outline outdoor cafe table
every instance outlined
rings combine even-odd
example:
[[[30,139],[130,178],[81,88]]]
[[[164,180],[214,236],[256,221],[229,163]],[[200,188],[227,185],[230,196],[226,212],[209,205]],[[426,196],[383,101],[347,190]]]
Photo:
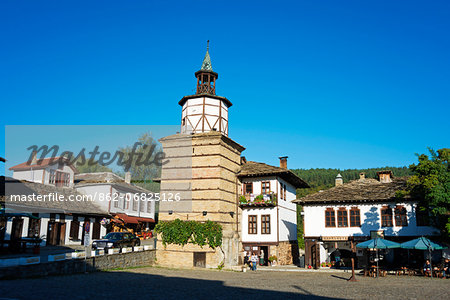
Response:
[[[16,239],[11,241],[7,241],[9,242],[10,249],[11,248],[18,251],[19,253],[22,252],[26,252],[26,247],[28,243],[34,245],[34,246],[38,246],[42,241],[42,239],[38,238],[27,238],[23,237],[25,238]]]
[[[382,277],[386,276],[386,271],[382,268],[375,265],[371,265],[369,269],[369,276],[372,277],[377,277],[377,273],[378,271],[378,275]]]

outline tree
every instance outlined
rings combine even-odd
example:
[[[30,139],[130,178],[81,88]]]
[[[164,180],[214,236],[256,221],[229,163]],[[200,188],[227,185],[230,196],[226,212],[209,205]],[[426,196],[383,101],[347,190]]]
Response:
[[[153,182],[153,179],[160,177],[161,171],[161,165],[163,154],[161,146],[158,142],[154,140],[150,133],[144,133],[139,137],[137,142],[132,146],[128,146],[118,149],[124,155],[121,167],[124,171],[119,175],[124,176],[124,172],[130,171],[133,183],[154,192],[159,192],[159,183]]]
[[[82,159],[78,159],[75,163],[74,165],[77,169],[79,173],[90,173],[107,172],[111,172],[113,171],[109,168],[103,165],[101,165],[96,161],[93,163],[89,163],[89,160],[85,159],[84,158],[84,162]]]
[[[420,205],[428,209],[431,214],[436,217],[436,225],[441,231],[446,238],[450,238],[450,168],[449,164],[450,148],[445,148],[435,151],[429,148],[430,156],[423,154],[417,154],[419,163],[410,165],[410,168],[414,174],[408,181],[409,189],[411,196],[420,200]]]

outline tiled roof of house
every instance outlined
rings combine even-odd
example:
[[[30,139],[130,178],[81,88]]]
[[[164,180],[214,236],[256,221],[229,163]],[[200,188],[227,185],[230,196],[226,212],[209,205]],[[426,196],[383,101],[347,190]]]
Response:
[[[403,177],[396,177],[390,182],[382,183],[378,180],[367,178],[352,181],[348,183],[325,190],[314,193],[292,201],[301,204],[339,203],[352,202],[382,202],[396,200],[396,191],[405,190],[407,186],[407,178]],[[407,195],[403,199],[406,200],[411,198]]]
[[[74,181],[81,184],[88,183],[110,183],[121,182],[125,182],[125,180],[121,177],[112,172],[99,172],[97,173],[84,173],[76,174],[75,177]]]
[[[106,184],[110,184],[115,187],[121,189],[125,189],[131,192],[136,193],[151,193],[151,191],[145,189],[139,186],[129,183],[125,182],[123,178],[111,172],[101,172],[97,173],[83,173],[75,175],[75,183],[76,187],[80,187],[90,185]]]
[[[309,188],[309,185],[299,177],[291,171],[287,169],[282,168],[269,165],[263,163],[248,161],[242,165],[240,170],[237,176],[242,178],[249,177],[255,177],[274,176],[278,176],[290,183],[296,188]]]
[[[26,212],[71,213],[106,216],[109,214],[92,201],[70,201],[71,197],[73,200],[76,196],[80,197],[83,195],[72,188],[65,188],[19,180],[8,177],[0,176],[0,197],[4,195],[4,201],[6,209],[11,209]],[[49,198],[45,201],[19,201],[13,199],[12,195],[29,196],[34,195],[47,195]],[[64,201],[50,201],[52,195],[57,195],[57,197],[63,197]]]
[[[36,170],[37,169],[43,169],[50,165],[56,164],[57,163],[61,160],[74,170],[76,174],[77,170],[70,162],[70,160],[64,157],[49,157],[51,158],[38,159],[36,164],[31,164],[31,162],[27,161],[9,168],[9,170],[18,171],[28,170],[32,168]]]

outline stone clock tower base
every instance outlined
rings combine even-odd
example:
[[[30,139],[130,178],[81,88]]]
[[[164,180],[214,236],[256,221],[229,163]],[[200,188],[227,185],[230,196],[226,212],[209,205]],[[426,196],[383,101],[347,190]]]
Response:
[[[240,212],[238,194],[238,181],[237,174],[240,169],[240,155],[245,148],[219,132],[212,131],[203,133],[191,134],[177,134],[160,139],[166,157],[167,163],[163,165],[161,177],[161,195],[178,194],[181,201],[161,201],[160,206],[159,222],[177,219],[184,220],[206,221],[210,220],[219,223],[223,229],[223,244],[221,248],[212,249],[207,246],[202,247],[189,244],[183,247],[176,245],[169,245],[163,246],[159,235],[157,245],[157,264],[162,266],[175,267],[197,267],[216,268],[223,260],[226,267],[238,265],[240,252],[242,248],[239,235]]]

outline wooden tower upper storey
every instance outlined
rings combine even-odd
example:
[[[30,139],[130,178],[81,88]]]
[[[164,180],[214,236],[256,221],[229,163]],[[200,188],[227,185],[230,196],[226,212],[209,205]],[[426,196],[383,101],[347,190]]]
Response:
[[[181,133],[199,133],[213,131],[217,131],[228,136],[228,109],[232,104],[227,98],[216,95],[216,81],[219,75],[213,70],[209,53],[209,40],[207,43],[207,50],[201,67],[199,71],[195,72],[195,76],[197,79],[197,85],[196,94],[183,97],[179,103],[182,107],[182,112]]]

